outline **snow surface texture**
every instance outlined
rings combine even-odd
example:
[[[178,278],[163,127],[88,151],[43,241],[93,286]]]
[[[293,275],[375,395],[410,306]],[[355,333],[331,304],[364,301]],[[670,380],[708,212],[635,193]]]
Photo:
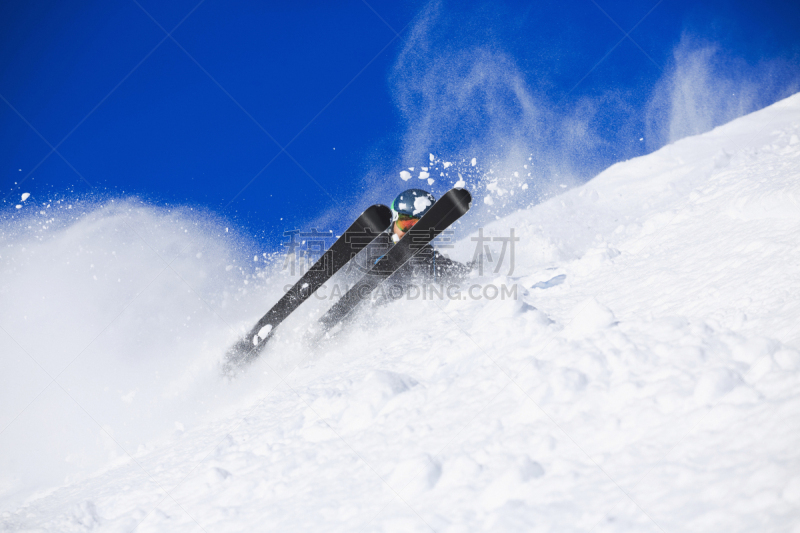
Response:
[[[96,396],[64,385],[83,406],[85,430],[101,435],[100,423],[112,429],[104,442],[117,461],[89,476],[57,484],[19,504],[18,481],[3,473],[2,530],[67,531],[616,531],[800,531],[800,94],[698,137],[684,139],[653,154],[613,166],[583,186],[495,222],[484,230],[487,236],[507,236],[513,227],[518,237],[514,269],[468,282],[517,284],[520,300],[400,301],[374,311],[313,350],[292,339],[292,324],[283,324],[266,351],[241,378],[222,384],[211,378],[215,351],[220,355],[233,337],[210,316],[181,345],[147,313],[180,310],[179,294],[196,299],[183,285],[163,284],[151,305],[132,310],[122,329],[103,344],[109,352],[146,360],[128,367],[166,375],[176,386],[141,385],[154,409],[138,408],[137,416],[165,420],[192,412],[180,403],[203,390],[204,414],[176,424],[171,433],[136,449],[126,448],[124,412],[105,403],[136,406],[140,395],[133,391]],[[43,342],[61,323],[10,321],[25,308],[28,317],[38,316],[28,297],[36,287],[6,285],[8,265],[23,257],[3,247],[2,352],[26,360],[10,337]],[[41,470],[17,426],[38,419],[25,411],[0,436],[4,456],[29,461],[13,470],[24,478]],[[134,353],[125,347],[136,323],[175,351]],[[13,393],[3,391],[4,426],[28,401],[20,376]],[[218,318],[247,326],[261,313],[249,303],[245,315],[218,311]],[[218,286],[199,293],[215,309],[232,303]],[[76,438],[80,430],[50,420],[51,439]],[[474,243],[467,238],[450,251],[455,259],[471,260]],[[76,233],[65,232],[48,245],[68,249]],[[81,371],[106,378],[90,365],[103,365],[102,352]],[[96,254],[111,253],[111,242],[97,243]],[[87,284],[55,290],[92,291]],[[124,371],[126,358],[107,356]],[[175,270],[189,277],[188,259]],[[104,419],[104,407],[124,420]],[[88,308],[99,316],[116,311]],[[90,338],[98,333],[88,327],[81,333]]]

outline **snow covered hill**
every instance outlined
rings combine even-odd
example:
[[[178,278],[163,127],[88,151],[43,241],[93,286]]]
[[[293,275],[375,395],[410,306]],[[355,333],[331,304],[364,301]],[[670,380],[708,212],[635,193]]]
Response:
[[[486,226],[484,236],[508,237],[512,227],[517,237],[513,271],[473,278],[464,284],[517,286],[519,299],[404,300],[363,313],[358,322],[316,348],[282,338],[242,378],[226,383],[212,378],[215,358],[231,340],[230,331],[210,318],[186,332],[174,351],[179,364],[137,352],[151,367],[168,376],[169,387],[153,388],[176,428],[136,449],[125,449],[125,421],[109,405],[121,395],[80,397],[80,387],[68,388],[91,421],[108,428],[106,446],[117,458],[93,475],[58,485],[18,502],[17,481],[6,475],[0,527],[3,531],[232,531],[654,531],[800,531],[800,131],[800,94],[697,137],[687,138],[647,156],[617,164],[584,185]],[[229,322],[246,323],[259,313],[253,303],[247,317],[226,311],[235,279],[222,289],[199,276],[187,282]],[[37,338],[9,318],[25,305],[26,292],[5,286],[0,316],[8,338]],[[0,446],[13,456],[28,443],[13,428],[27,417],[25,412],[0,435]],[[148,310],[170,309],[186,289],[163,289]],[[468,238],[456,244],[450,256],[469,261],[476,243]],[[142,310],[129,323],[147,324],[158,338],[169,336]],[[111,352],[127,353],[125,330],[105,344]],[[8,276],[22,252],[4,251]],[[142,371],[142,390],[162,378]],[[16,473],[37,472],[36,464],[15,464]],[[129,404],[136,405],[136,392],[121,391]],[[53,419],[53,435],[70,435]],[[159,415],[143,410],[138,425]],[[175,271],[189,277],[189,260]],[[164,250],[177,245],[164,236]],[[491,242],[495,258],[502,243]],[[193,402],[204,406],[194,417]]]

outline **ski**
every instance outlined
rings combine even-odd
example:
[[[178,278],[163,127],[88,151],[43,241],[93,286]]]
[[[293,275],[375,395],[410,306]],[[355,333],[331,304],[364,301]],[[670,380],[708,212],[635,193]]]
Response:
[[[229,349],[226,355],[225,371],[228,373],[237,367],[252,360],[260,353],[267,341],[274,334],[275,328],[332,276],[345,265],[359,252],[390,226],[392,217],[391,210],[383,205],[373,205],[363,212],[356,220],[278,302],[265,314],[247,334]]]
[[[319,319],[323,331],[328,331],[343,319],[358,306],[361,300],[366,299],[379,284],[389,277],[470,209],[471,194],[465,189],[454,188],[441,197],[398,243],[391,247],[359,281]]]

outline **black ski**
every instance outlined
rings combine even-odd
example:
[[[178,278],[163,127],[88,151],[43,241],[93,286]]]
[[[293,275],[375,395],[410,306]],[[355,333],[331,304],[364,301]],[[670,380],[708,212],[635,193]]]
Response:
[[[391,225],[391,210],[383,205],[373,205],[362,213],[356,220],[300,279],[256,324],[246,336],[229,349],[226,355],[225,371],[229,372],[257,357],[269,338],[273,335],[276,327],[354,256]]]
[[[396,244],[338,301],[319,320],[323,330],[328,331],[343,319],[358,306],[361,300],[366,299],[379,284],[389,277],[470,209],[471,194],[465,189],[454,188],[443,195],[400,241]]]

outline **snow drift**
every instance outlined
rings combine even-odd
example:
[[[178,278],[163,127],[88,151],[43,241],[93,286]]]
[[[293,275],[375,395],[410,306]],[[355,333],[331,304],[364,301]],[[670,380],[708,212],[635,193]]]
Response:
[[[800,94],[704,134],[684,139],[647,156],[614,165],[583,186],[487,225],[485,236],[518,236],[513,270],[473,277],[468,284],[517,286],[519,299],[404,300],[367,312],[340,335],[312,349],[292,340],[289,327],[240,380],[220,383],[211,370],[237,328],[260,315],[255,300],[277,299],[274,280],[247,286],[222,265],[237,256],[213,230],[201,237],[219,264],[191,263],[200,251],[179,255],[180,279],[163,279],[148,300],[108,327],[102,345],[68,379],[66,371],[49,390],[75,396],[54,413],[45,392],[13,419],[49,380],[31,363],[17,363],[3,390],[5,432],[1,433],[5,495],[1,525],[5,530],[80,531],[308,530],[363,531],[800,531],[800,337]],[[138,258],[146,252],[120,227],[91,242],[112,280],[128,267],[129,286],[101,298],[90,286],[92,260],[77,259],[66,268],[50,258],[75,251],[76,224],[45,244],[23,234],[3,249],[2,346],[8,360],[35,361],[52,376],[63,370],[59,351],[75,351],[92,338],[154,274]],[[24,480],[42,470],[32,437],[80,440],[83,433],[124,435],[108,444],[118,461],[83,479],[66,481],[19,504]],[[73,296],[56,301],[57,316],[43,323],[38,300],[53,293],[37,287],[37,280]],[[178,232],[153,229],[158,213],[139,218],[149,237],[182,247]],[[475,244],[471,234],[449,251],[455,259],[471,260]],[[164,421],[188,415],[202,396],[202,411],[164,435]],[[143,397],[151,403],[134,417],[118,406]],[[207,313],[181,329],[191,304]],[[70,320],[76,298],[87,321]],[[53,469],[72,458],[49,453]],[[108,395],[91,377],[110,380]],[[95,223],[115,225],[106,213]],[[125,423],[142,427],[125,434]]]

